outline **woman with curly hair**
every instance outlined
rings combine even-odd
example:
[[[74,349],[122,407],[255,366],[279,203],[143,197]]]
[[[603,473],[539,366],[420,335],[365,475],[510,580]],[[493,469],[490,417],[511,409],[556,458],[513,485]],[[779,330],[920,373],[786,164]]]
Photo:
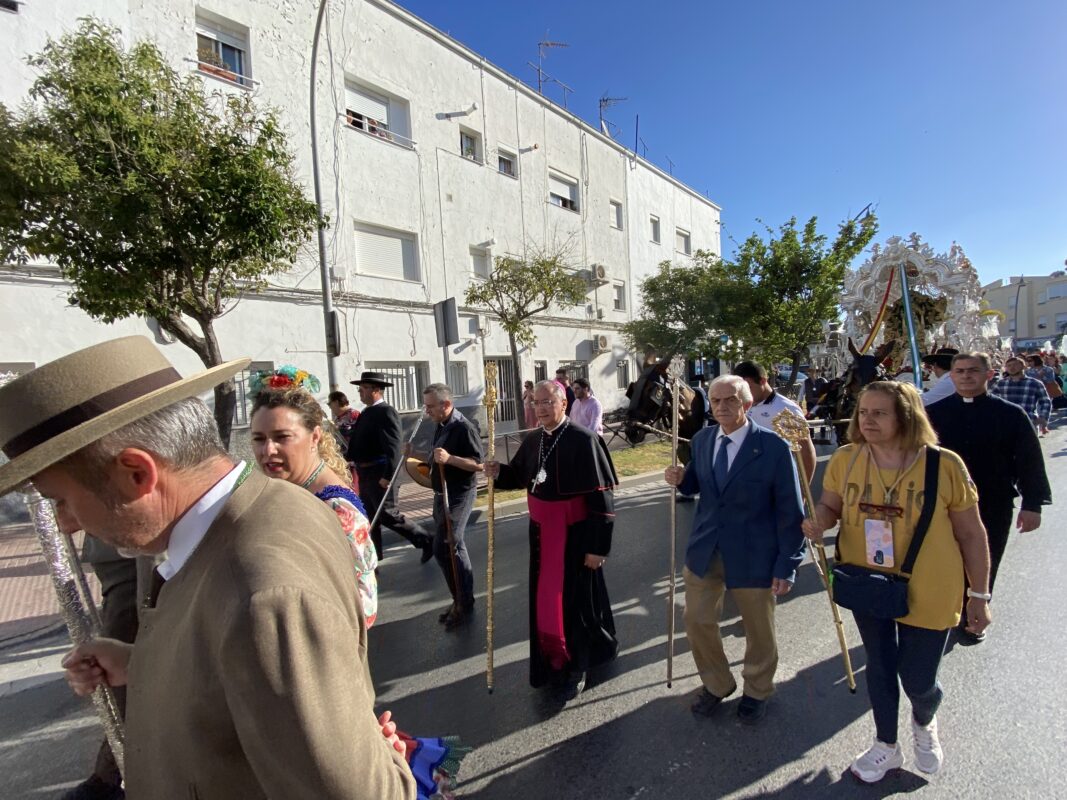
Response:
[[[375,575],[377,556],[369,535],[370,526],[361,501],[352,489],[349,471],[334,436],[325,429],[326,418],[318,402],[307,388],[294,382],[288,387],[278,387],[276,379],[256,394],[253,404],[251,429],[253,454],[259,467],[270,477],[286,480],[311,491],[334,511],[352,548],[360,596],[368,627],[374,623],[377,611],[377,587]],[[303,382],[315,379],[308,374]]]

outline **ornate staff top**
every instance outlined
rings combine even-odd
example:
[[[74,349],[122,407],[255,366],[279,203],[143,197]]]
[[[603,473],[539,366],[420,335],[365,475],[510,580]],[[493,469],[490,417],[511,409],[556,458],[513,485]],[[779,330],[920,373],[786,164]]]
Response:
[[[777,434],[787,441],[792,451],[799,452],[801,448],[801,444],[809,435],[807,423],[791,411],[783,410],[772,419],[772,426]]]
[[[495,408],[498,403],[498,392],[497,388],[498,374],[497,362],[489,361],[485,365],[485,389],[483,399],[483,403],[487,411],[487,423],[490,434],[487,450],[487,457],[491,459],[495,453],[495,438],[492,434],[495,428]]]

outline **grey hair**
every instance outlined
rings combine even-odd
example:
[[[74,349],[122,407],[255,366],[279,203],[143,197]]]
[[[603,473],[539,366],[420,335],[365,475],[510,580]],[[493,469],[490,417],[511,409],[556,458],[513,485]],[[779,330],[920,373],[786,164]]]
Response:
[[[424,388],[422,394],[424,395],[433,395],[438,402],[452,401],[453,397],[453,393],[449,386],[443,383],[432,383]]]
[[[197,398],[187,398],[132,422],[69,456],[61,463],[85,486],[98,486],[105,480],[111,466],[118,455],[127,448],[144,449],[176,471],[190,470],[216,457],[229,457],[222,444],[214,417],[206,405]]]
[[[552,380],[544,380],[536,383],[534,388],[535,392],[539,390],[544,389],[551,391],[558,398],[566,402],[566,394],[559,384]]]
[[[714,387],[719,384],[726,384],[733,387],[737,395],[743,403],[753,403],[753,397],[750,386],[742,377],[735,375],[721,375],[711,381],[708,387],[709,394]]]

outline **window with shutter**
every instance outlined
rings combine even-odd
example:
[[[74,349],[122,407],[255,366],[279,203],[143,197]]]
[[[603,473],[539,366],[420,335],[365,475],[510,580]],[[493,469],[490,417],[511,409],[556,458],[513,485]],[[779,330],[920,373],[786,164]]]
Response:
[[[356,250],[357,268],[359,272],[389,278],[412,281],[420,280],[416,249],[416,240],[414,236],[360,225],[356,230]]]
[[[676,229],[676,250],[687,255],[691,254],[691,241],[689,232],[685,231],[682,229]]]
[[[199,71],[240,85],[251,87],[250,71],[248,60],[248,37],[247,30],[236,24],[213,17],[209,19],[198,13],[196,20],[197,66]]]
[[[387,132],[389,128],[389,99],[349,83],[346,87],[346,115],[348,123],[354,127],[369,133],[382,135],[387,138]]]
[[[617,201],[610,201],[609,208],[609,223],[611,226],[621,230],[623,227],[623,211],[621,202]]]
[[[660,229],[660,219],[656,216],[652,215],[650,218],[650,231],[651,241],[658,244],[661,242]]]
[[[470,247],[471,263],[471,268],[474,274],[481,278],[488,278],[490,273],[490,261],[488,251],[478,248]]]
[[[556,174],[549,174],[549,203],[577,212],[579,207],[578,196],[578,186],[576,181]]]

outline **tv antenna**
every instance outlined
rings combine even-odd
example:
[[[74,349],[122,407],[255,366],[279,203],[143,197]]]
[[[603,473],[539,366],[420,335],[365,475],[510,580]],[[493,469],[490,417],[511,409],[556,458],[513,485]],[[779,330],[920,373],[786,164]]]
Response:
[[[567,43],[550,40],[546,39],[538,42],[538,63],[536,68],[538,73],[538,91],[543,94],[543,86],[545,78],[557,82],[549,76],[545,75],[543,68],[543,61],[546,55],[545,50],[553,48],[568,48],[569,44]]]
[[[605,110],[616,105],[626,101],[629,98],[623,97],[609,97],[606,90],[598,101],[600,128],[603,133],[610,135],[607,127],[610,123],[605,120],[604,114]]]

